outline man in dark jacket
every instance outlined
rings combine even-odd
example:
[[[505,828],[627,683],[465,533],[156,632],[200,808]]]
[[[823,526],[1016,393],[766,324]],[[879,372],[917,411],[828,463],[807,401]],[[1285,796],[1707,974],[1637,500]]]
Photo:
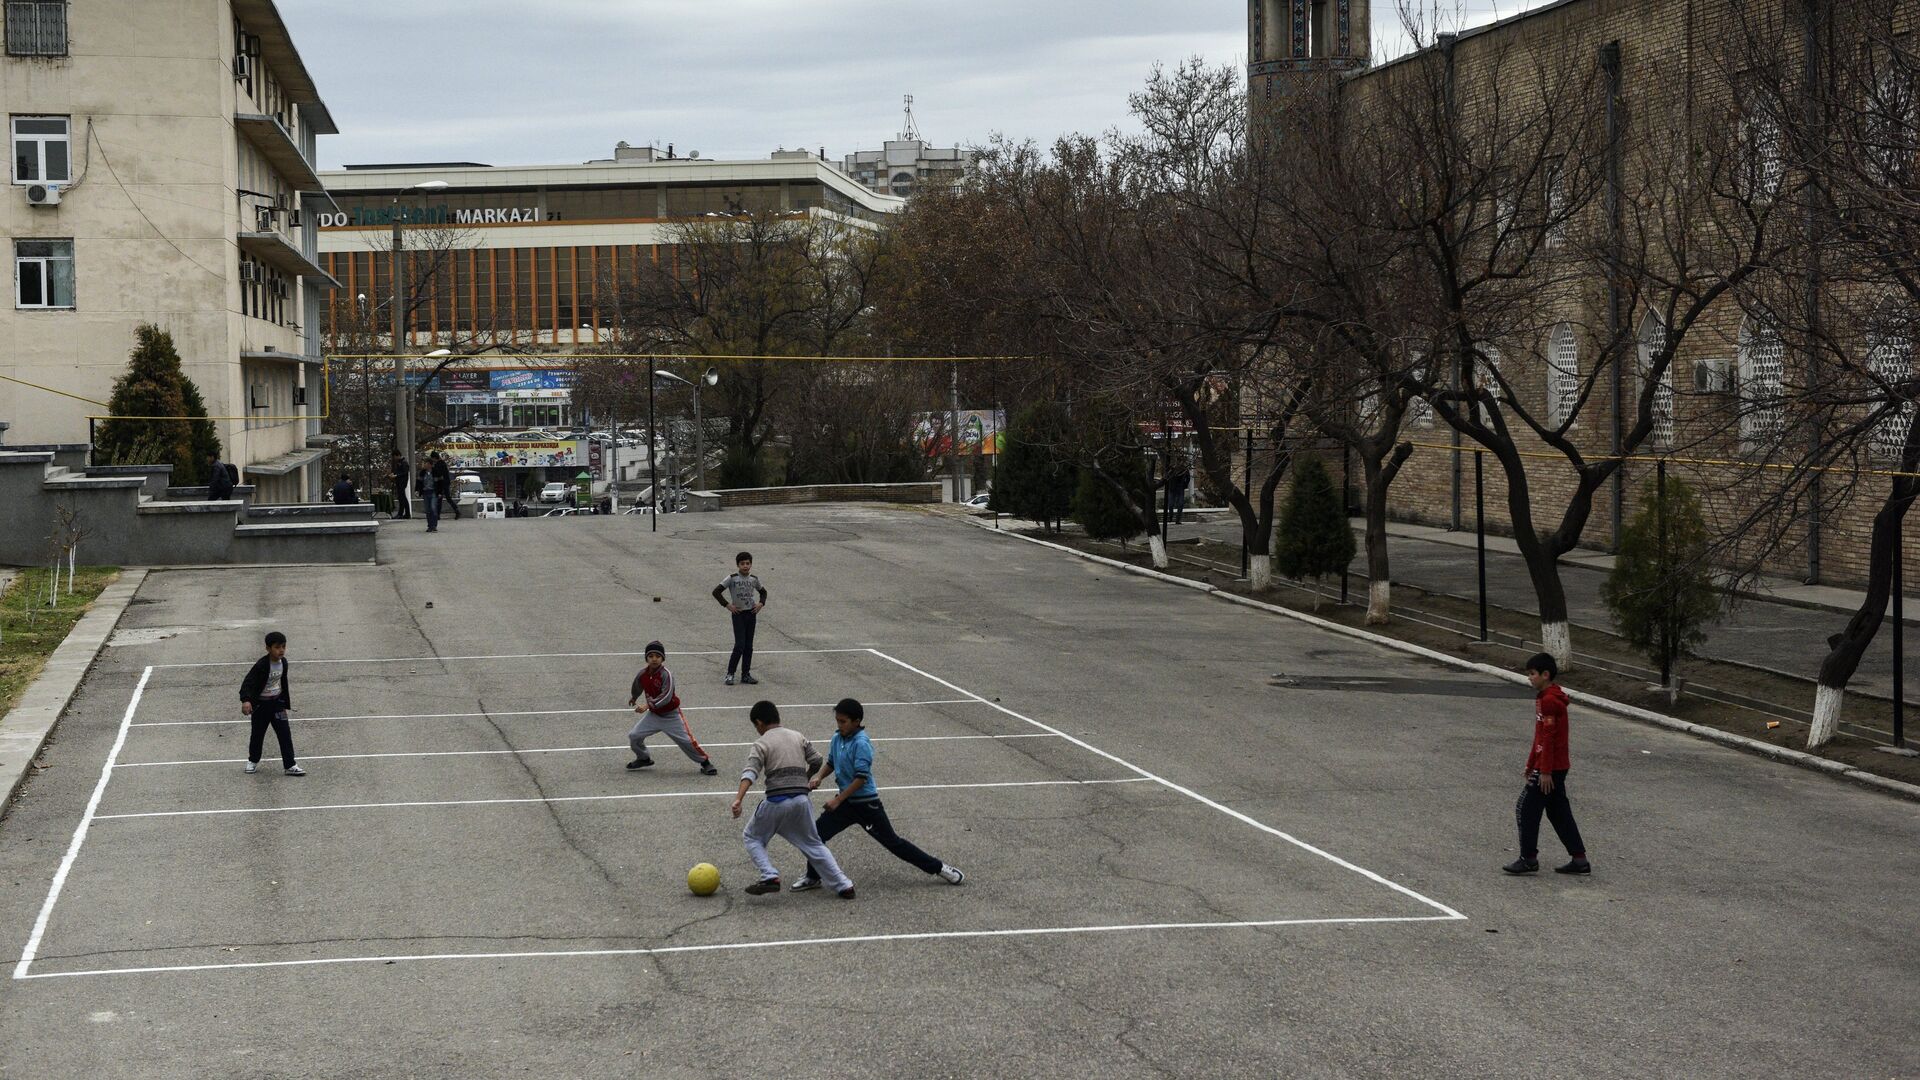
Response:
[[[403,520],[411,517],[411,503],[408,492],[410,485],[406,460],[396,453],[389,464],[394,494],[394,503],[391,516],[393,520]]]
[[[211,459],[208,486],[210,500],[219,501],[232,498],[234,485],[228,472],[226,465],[217,454]]]
[[[348,474],[342,474],[332,489],[332,501],[338,505],[358,504],[359,500],[351,478]]]
[[[416,491],[425,509],[427,524],[427,532],[436,532],[440,515],[440,509],[433,478],[429,466],[423,463],[419,468],[416,480]]]
[[[284,771],[287,776],[305,776],[305,771],[296,762],[287,714],[291,707],[285,635],[275,630],[264,637],[267,653],[256,662],[243,680],[239,692],[242,713],[252,718],[246,772],[250,774],[257,771],[267,727],[272,726],[282,755]]]
[[[447,461],[436,451],[431,454],[432,465],[431,470],[436,496],[443,504],[441,508],[443,513],[449,506],[455,519],[459,520],[459,509],[451,490],[451,476]]]

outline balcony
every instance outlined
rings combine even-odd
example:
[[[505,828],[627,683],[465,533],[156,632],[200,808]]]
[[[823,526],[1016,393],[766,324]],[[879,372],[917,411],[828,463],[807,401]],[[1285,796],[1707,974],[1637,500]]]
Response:
[[[291,134],[275,116],[244,113],[235,116],[235,126],[286,181],[290,187],[304,192],[323,188],[323,183]]]
[[[340,284],[282,234],[278,232],[240,232],[236,239],[241,250],[261,261],[289,275],[306,278],[325,288],[339,288]]]

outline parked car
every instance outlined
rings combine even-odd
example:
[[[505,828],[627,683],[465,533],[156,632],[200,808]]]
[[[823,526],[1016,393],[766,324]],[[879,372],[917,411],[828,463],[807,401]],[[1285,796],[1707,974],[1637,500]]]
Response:
[[[505,501],[497,496],[484,495],[474,500],[473,505],[475,519],[504,519],[507,515]]]
[[[984,509],[988,507],[991,496],[991,492],[982,492],[974,495],[963,504],[969,507]]]
[[[549,510],[541,516],[546,517],[560,517],[577,515],[586,513],[588,512],[571,506],[560,506]]]
[[[543,487],[538,495],[538,501],[545,504],[557,504],[566,502],[568,492],[572,490],[572,486],[562,482],[550,482]]]

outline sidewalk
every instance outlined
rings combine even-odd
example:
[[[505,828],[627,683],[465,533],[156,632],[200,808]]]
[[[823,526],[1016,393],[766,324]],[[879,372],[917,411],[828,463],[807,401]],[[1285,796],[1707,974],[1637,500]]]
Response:
[[[1767,595],[1743,594],[1723,621],[1710,628],[1700,654],[1707,657],[1812,680],[1826,654],[1825,638],[1841,630],[1861,600],[1863,592],[1830,586],[1809,586],[1776,579],[1762,583]],[[1474,533],[1407,524],[1390,524],[1388,548],[1393,581],[1428,592],[1473,600],[1478,596]],[[1578,550],[1561,561],[1576,649],[1580,648],[1580,630],[1612,632],[1611,620],[1599,592],[1613,561],[1612,555]],[[1538,616],[1533,589],[1513,539],[1489,535],[1487,539],[1487,593],[1491,606]],[[1887,620],[1863,659],[1849,689],[1887,698],[1892,696],[1892,624]],[[1197,536],[1238,549],[1240,533],[1237,517],[1210,513],[1198,522],[1190,512],[1186,523],[1171,526],[1171,540]],[[1920,682],[1920,630],[1916,630],[1919,604],[1906,617],[1905,667]],[[1365,597],[1365,554],[1361,549],[1352,565],[1356,596]]]

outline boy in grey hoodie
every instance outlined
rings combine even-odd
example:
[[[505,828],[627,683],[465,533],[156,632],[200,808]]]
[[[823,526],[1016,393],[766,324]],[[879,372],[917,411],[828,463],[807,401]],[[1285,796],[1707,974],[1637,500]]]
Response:
[[[764,700],[754,704],[749,715],[759,739],[753,744],[730,811],[734,819],[741,817],[744,798],[756,780],[763,781],[766,794],[742,833],[745,846],[761,877],[743,890],[750,895],[778,894],[782,881],[766,850],[766,843],[777,834],[799,849],[842,899],[855,899],[855,888],[815,830],[810,800],[810,775],[821,767],[823,759],[801,733],[783,727],[776,705]]]

